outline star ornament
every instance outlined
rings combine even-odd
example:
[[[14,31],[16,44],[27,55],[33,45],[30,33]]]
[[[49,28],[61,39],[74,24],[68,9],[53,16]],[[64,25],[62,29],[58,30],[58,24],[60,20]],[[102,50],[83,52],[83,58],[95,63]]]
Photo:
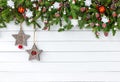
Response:
[[[35,59],[39,61],[40,61],[40,57],[39,56],[42,52],[44,50],[39,50],[36,45],[35,43],[32,48],[33,49],[27,50],[26,51],[28,52],[29,56],[29,60],[31,60]]]
[[[109,19],[105,16],[103,16],[101,21],[105,23],[109,22]]]
[[[12,35],[16,40],[15,45],[22,45],[27,46],[27,40],[30,36],[31,35],[26,35],[22,29],[21,28],[18,34],[14,34]]]
[[[60,3],[59,2],[55,2],[53,5],[54,8],[56,9],[60,8]]]
[[[92,1],[91,0],[87,0],[85,1],[84,1],[86,6],[90,6],[92,3]]]

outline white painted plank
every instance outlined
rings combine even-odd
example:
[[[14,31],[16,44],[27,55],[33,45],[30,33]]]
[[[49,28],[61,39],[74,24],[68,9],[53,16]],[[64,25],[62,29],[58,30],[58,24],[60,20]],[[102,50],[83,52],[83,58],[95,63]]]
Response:
[[[0,63],[0,71],[2,72],[6,71],[19,72],[30,72],[34,73],[32,72],[43,73],[64,73],[62,74],[67,73],[71,73],[86,72],[120,72],[120,62],[92,62],[76,63],[44,63],[37,61],[32,61],[30,62],[24,62],[20,63],[16,62],[11,63],[7,62],[9,63]]]
[[[51,63],[49,62],[58,63],[67,63],[65,62],[70,63],[75,63],[90,62],[120,62],[120,52],[43,52],[40,56],[41,61],[39,62],[44,62],[44,63],[46,62]],[[13,63],[11,62],[19,62],[17,63],[24,62],[28,62],[29,54],[28,56],[27,52],[0,52],[0,62],[5,62],[5,63],[9,62]]]
[[[120,42],[37,42],[38,48],[43,49],[45,51],[120,51]],[[0,51],[25,51],[23,50],[18,49],[15,45],[14,47],[14,44],[15,42],[0,42]],[[28,42],[28,47],[25,47],[25,49],[30,49],[32,47],[33,43],[34,42]]]
[[[119,41],[120,43],[120,39],[119,35],[120,37],[120,32],[117,33],[116,36],[113,37],[111,32],[109,37],[100,37],[98,40],[95,36],[94,33],[93,33],[90,31],[72,31],[64,32],[50,31],[46,32],[48,31],[39,31],[35,34],[37,34],[36,39],[37,37],[37,41]],[[16,34],[19,32],[17,31],[10,31],[6,30],[8,31],[1,31],[0,34],[0,41],[12,41],[16,40],[12,37],[12,34]],[[33,41],[33,31],[25,31],[25,33],[31,35],[30,39],[29,40],[29,41]],[[103,36],[105,35],[100,35]]]
[[[9,28],[4,29],[0,29],[0,78],[0,82],[24,82],[47,81],[115,81],[120,81],[120,54],[120,40],[119,35],[120,37],[120,32],[117,33],[115,37],[113,37],[111,32],[109,37],[102,37],[103,35],[102,33],[100,39],[96,39],[94,33],[91,32],[91,30],[83,30],[79,31],[77,27],[72,29],[71,31],[62,32],[60,33],[56,31],[59,27],[57,26],[53,26],[51,30],[52,31],[40,31],[42,30],[37,31],[37,43],[39,48],[44,50],[40,57],[41,57],[41,61],[37,62],[38,61],[28,61],[29,56],[25,50],[31,48],[32,44],[33,36],[33,30],[32,26],[27,26],[23,23],[23,30],[24,28],[26,34],[30,34],[32,36],[31,37],[28,42],[28,47],[26,47],[22,50],[19,50],[15,45],[14,47],[15,39],[10,35],[18,33],[19,29],[19,25],[14,25],[14,23],[12,22],[6,26]]]
[[[47,82],[45,81],[50,82],[62,82],[60,81],[65,82],[65,81],[69,82],[73,82],[77,81],[78,82],[78,81],[85,82],[119,82],[120,80],[120,73],[114,72],[100,72],[102,73],[98,72],[85,72],[71,73],[72,72],[68,73],[63,73],[65,74],[61,73],[40,73],[34,72],[30,73],[16,72],[0,72],[0,78],[1,76],[0,82],[45,82],[43,81]]]

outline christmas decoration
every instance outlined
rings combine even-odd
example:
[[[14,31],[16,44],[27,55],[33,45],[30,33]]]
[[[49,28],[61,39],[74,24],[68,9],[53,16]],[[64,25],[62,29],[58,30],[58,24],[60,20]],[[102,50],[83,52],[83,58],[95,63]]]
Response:
[[[26,17],[31,18],[33,16],[32,11],[31,12],[28,8],[25,13]]]
[[[0,28],[5,27],[6,25],[6,23],[8,23],[11,21],[15,21],[16,24],[18,24],[25,21],[27,25],[31,25],[31,24],[35,25],[40,28],[42,28],[40,27],[50,30],[50,27],[55,24],[59,24],[61,28],[57,31],[63,31],[72,29],[72,27],[74,27],[78,26],[80,29],[85,28],[92,29],[96,36],[96,37],[100,37],[96,34],[100,32],[98,31],[103,31],[103,33],[109,33],[109,31],[113,31],[113,35],[115,35],[116,31],[120,29],[120,0],[0,0]],[[47,22],[44,27],[41,26],[41,23],[38,22],[41,21],[44,23],[44,20],[47,20]],[[74,24],[72,20],[72,19],[76,21],[77,23]],[[117,25],[114,24],[117,23]],[[63,21],[65,22],[62,22]],[[62,24],[63,23],[65,24]]]
[[[8,0],[7,2],[7,6],[12,7],[10,8],[14,8],[14,2],[12,0]]]
[[[59,9],[60,7],[60,3],[59,2],[55,2],[53,5],[53,6],[55,9]]]
[[[116,8],[115,4],[111,4],[110,8],[112,9],[110,10],[116,10]]]
[[[26,35],[22,29],[22,25],[20,23],[20,30],[18,34],[14,34],[12,35],[16,40],[15,45],[18,45],[18,48],[21,49],[23,48],[23,44],[25,46],[27,46],[27,40],[30,36],[31,35]]]
[[[92,4],[91,0],[85,0],[85,6],[90,6]]]
[[[32,49],[26,51],[29,53],[29,60],[31,60],[35,59],[40,60],[40,57],[39,56],[42,52],[42,50],[39,50],[36,45],[37,44],[33,44],[33,45]]]
[[[21,6],[22,7],[18,7],[18,12],[20,13],[24,13],[25,12],[25,8]]]
[[[36,33],[36,27],[34,25],[34,36],[33,45],[32,49],[28,50],[25,50],[28,52],[29,56],[29,60],[31,60],[35,59],[39,61],[40,59],[39,55],[41,54],[43,50],[39,50],[36,45],[36,39],[35,41]]]
[[[106,9],[104,6],[100,6],[99,8],[98,6],[98,11],[101,13],[105,13]]]
[[[105,23],[107,23],[109,21],[107,17],[105,16],[103,16],[101,21]]]
[[[86,8],[85,7],[81,7],[80,10],[81,12],[85,12]]]

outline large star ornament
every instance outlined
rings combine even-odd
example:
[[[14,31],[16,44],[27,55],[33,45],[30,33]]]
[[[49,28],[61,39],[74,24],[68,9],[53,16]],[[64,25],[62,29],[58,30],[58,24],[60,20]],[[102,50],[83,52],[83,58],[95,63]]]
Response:
[[[30,36],[31,35],[26,35],[22,29],[21,28],[18,34],[14,34],[12,35],[16,40],[15,45],[22,45],[27,46],[27,40]]]
[[[29,60],[31,60],[35,59],[39,61],[40,59],[39,55],[41,54],[43,50],[39,50],[36,45],[35,43],[32,48],[33,49],[27,50],[26,51],[28,52],[29,56]]]

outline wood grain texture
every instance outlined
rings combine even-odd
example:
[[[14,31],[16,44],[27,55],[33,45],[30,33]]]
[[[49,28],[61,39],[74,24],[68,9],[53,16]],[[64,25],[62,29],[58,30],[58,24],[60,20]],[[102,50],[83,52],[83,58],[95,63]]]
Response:
[[[120,62],[120,52],[58,52],[52,51],[54,52],[43,52],[40,56],[41,61],[40,64],[41,62],[46,63],[82,63],[89,62],[87,63],[91,62],[89,63],[94,62]],[[9,62],[14,63],[18,62],[19,63],[28,62],[28,57],[30,56],[26,53],[28,52],[21,51],[17,52],[19,51],[13,51],[11,52],[0,52],[0,62],[6,62],[4,63]]]
[[[20,72],[2,72],[1,74],[0,72],[0,77],[2,77],[2,79],[0,79],[1,82],[17,82],[15,81],[20,82],[67,82],[65,81],[70,82],[76,82],[74,81],[81,82],[119,82],[119,78],[120,74],[116,72],[84,72],[72,73],[74,72],[66,73],[62,74],[64,73],[38,73],[34,72],[30,73]]]
[[[116,36],[113,37],[111,32],[110,31],[109,37],[105,37],[101,32],[101,35],[99,39],[97,39],[92,31],[71,31],[73,30],[65,32],[50,31],[37,31],[36,35],[37,39],[37,41],[54,41],[52,42],[57,41],[68,41],[66,42],[73,41],[101,41],[99,42],[103,41],[101,42],[106,41],[111,41],[109,42],[116,41],[120,41],[120,37],[118,36],[120,36],[120,32],[117,33]],[[13,34],[19,33],[17,32],[20,30],[15,31],[17,30],[14,30],[10,31],[6,29],[7,30],[1,31],[0,32],[0,37],[1,37],[0,41],[14,41],[13,37],[10,36]],[[31,38],[27,41],[33,41],[33,31],[31,30],[32,31],[28,30],[25,30],[25,33],[31,35]]]
[[[114,51],[120,51],[120,42],[51,42],[47,41],[49,42],[37,42],[38,48],[39,48],[45,51],[69,51],[67,52],[75,51],[73,52],[77,51],[75,52],[82,51],[111,51],[109,52]],[[23,51],[25,50],[21,50],[16,47],[18,46],[14,46],[14,42],[2,42],[1,41],[0,46],[1,44],[0,51],[7,51],[5,50],[10,51]],[[33,43],[34,42],[28,42],[28,46],[24,48],[26,49],[30,49],[32,47]]]
[[[102,32],[100,38],[100,39],[95,38],[95,35],[89,30],[84,29],[79,31],[77,27],[69,31],[63,32],[58,33],[57,30],[59,27],[54,25],[51,31],[46,31],[38,30],[37,33],[37,44],[39,49],[43,49],[44,51],[40,56],[41,61],[30,61],[28,60],[29,56],[25,50],[29,49],[32,47],[33,43],[33,30],[32,26],[26,26],[24,23],[23,26],[26,34],[32,35],[31,36],[31,37],[28,41],[28,46],[21,50],[18,49],[17,46],[14,46],[15,40],[12,36],[12,34],[16,34],[19,30],[19,26],[14,24],[12,21],[10,24],[7,24],[8,28],[0,29],[0,82],[37,82],[42,81],[40,82],[47,81],[55,81],[53,82],[60,81],[86,81],[91,82],[91,81],[95,82],[99,81],[109,82],[109,81],[113,82],[117,81],[119,82],[120,80],[119,75],[120,77],[120,32],[117,33],[115,37],[112,37],[112,33],[109,34],[109,37],[104,37]]]

